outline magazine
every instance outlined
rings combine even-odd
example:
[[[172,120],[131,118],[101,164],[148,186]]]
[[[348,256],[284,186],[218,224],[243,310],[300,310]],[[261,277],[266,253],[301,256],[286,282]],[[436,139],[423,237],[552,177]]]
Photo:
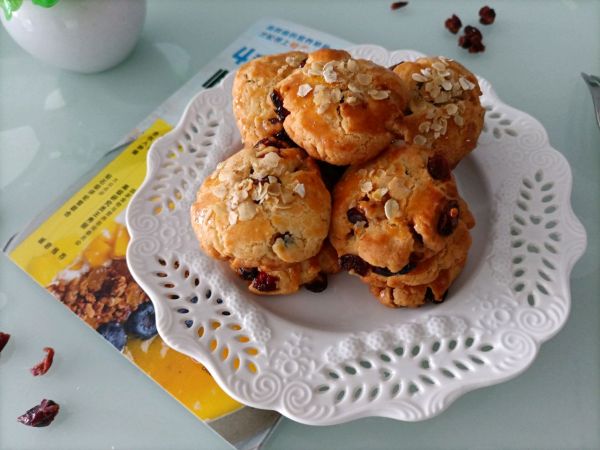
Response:
[[[279,417],[276,412],[259,410],[241,405],[221,390],[206,369],[198,362],[169,348],[157,334],[152,303],[129,273],[125,258],[129,238],[124,219],[127,203],[145,178],[147,152],[154,141],[172,129],[189,101],[198,91],[214,86],[239,65],[261,55],[292,50],[312,51],[324,47],[348,47],[348,42],[308,28],[278,19],[262,19],[253,25],[121,140],[84,178],[6,244],[4,250],[13,261],[139,368],[195,415],[237,448],[247,450],[259,448],[275,425]]]

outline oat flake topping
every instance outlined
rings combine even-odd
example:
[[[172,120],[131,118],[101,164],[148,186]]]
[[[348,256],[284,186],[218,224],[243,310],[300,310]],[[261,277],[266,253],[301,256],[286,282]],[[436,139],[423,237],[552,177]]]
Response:
[[[372,75],[368,73],[360,72],[360,64],[353,58],[346,61],[330,61],[325,64],[318,62],[313,62],[303,70],[310,76],[320,77],[325,81],[326,85],[315,85],[314,90],[313,101],[317,108],[317,114],[323,114],[333,104],[337,104],[343,101],[351,106],[365,101],[369,98],[373,100],[384,100],[390,97],[390,91],[381,89],[375,89],[371,84],[373,80]],[[298,96],[303,97],[313,89],[309,84],[304,84],[298,87]],[[326,86],[328,84],[337,84],[334,86]]]
[[[415,144],[429,147],[432,141],[446,134],[449,119],[453,121],[457,126],[464,127],[464,119],[462,115],[465,109],[465,101],[460,99],[464,91],[473,90],[477,85],[463,76],[459,77],[457,81],[452,81],[453,72],[449,66],[450,59],[439,57],[430,66],[412,74],[411,78],[418,83],[417,88],[419,92],[419,96],[412,98],[409,102],[410,109],[417,114],[426,111],[426,120],[420,123],[418,129],[419,133],[412,139]]]

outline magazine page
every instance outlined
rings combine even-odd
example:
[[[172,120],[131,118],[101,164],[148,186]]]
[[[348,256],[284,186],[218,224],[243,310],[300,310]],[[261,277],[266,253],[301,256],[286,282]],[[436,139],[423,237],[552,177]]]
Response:
[[[147,152],[154,141],[171,130],[191,98],[200,90],[212,87],[237,66],[261,55],[295,49],[310,51],[324,47],[344,47],[350,43],[317,31],[277,19],[262,19],[243,34],[159,107],[123,139],[124,150],[102,159],[92,176],[87,176],[78,186],[64,194],[50,209],[32,220],[31,224],[11,241],[6,249],[11,259],[41,285],[189,410],[238,449],[256,449],[262,444],[280,416],[275,412],[258,410],[241,405],[222,391],[205,368],[198,362],[169,348],[157,334],[152,303],[129,273],[125,258],[129,238],[124,218],[128,202],[145,177]]]

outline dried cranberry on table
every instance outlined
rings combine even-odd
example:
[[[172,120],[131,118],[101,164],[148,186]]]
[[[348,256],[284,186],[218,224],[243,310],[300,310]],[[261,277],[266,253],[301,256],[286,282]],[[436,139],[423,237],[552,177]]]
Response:
[[[17,418],[17,421],[25,425],[35,427],[46,427],[54,420],[59,411],[60,407],[57,403],[51,400],[43,399],[40,404],[30,409],[25,413]]]
[[[458,43],[461,48],[468,49],[469,53],[477,53],[485,51],[485,46],[482,41],[482,35],[480,31],[475,27],[469,25],[464,28],[464,35],[460,36]]]
[[[494,9],[486,5],[482,7],[479,11],[480,20],[479,20],[481,24],[488,25],[493,24],[495,20],[496,14]]]
[[[390,7],[391,10],[396,10],[404,7],[408,5],[408,1],[396,1],[391,4]]]
[[[468,48],[469,53],[480,53],[485,51],[485,46],[480,39],[476,39],[478,40],[472,40],[471,43]]]
[[[54,356],[54,349],[50,347],[46,347],[43,349],[45,353],[46,351],[46,356],[42,361],[32,368],[30,370],[33,376],[38,376],[46,374],[49,369],[52,365]]]
[[[462,27],[462,23],[459,17],[454,14],[449,18],[445,20],[445,26],[451,33],[456,34],[460,29]]]
[[[469,25],[467,25],[464,30],[465,35],[466,35],[472,38],[482,40],[483,37],[481,31],[477,28],[473,26]]]
[[[0,352],[1,352],[8,342],[10,338],[10,334],[4,333],[5,332],[0,332]]]

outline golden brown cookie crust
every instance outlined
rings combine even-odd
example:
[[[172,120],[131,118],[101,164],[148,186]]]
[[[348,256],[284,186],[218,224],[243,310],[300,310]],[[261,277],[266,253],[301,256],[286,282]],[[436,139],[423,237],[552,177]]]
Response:
[[[243,149],[218,165],[216,171],[205,180],[198,192],[196,201],[191,208],[192,224],[202,247],[211,256],[228,259],[238,259],[253,267],[263,264],[284,262],[291,263],[300,262],[317,254],[327,234],[330,217],[330,196],[321,179],[316,163],[301,150],[296,148],[278,149],[274,147],[266,147],[257,151],[253,149]]]
[[[392,71],[365,60],[351,58],[350,54],[341,50],[322,49],[310,54],[304,66],[296,70],[277,85],[276,89],[283,100],[283,106],[289,114],[285,117],[283,126],[290,138],[315,158],[337,165],[357,164],[372,158],[389,145],[396,136],[393,131],[396,122],[401,120],[408,94],[403,82]]]
[[[397,300],[404,306],[415,303],[411,299],[436,286],[434,296],[437,300],[454,278],[442,274],[464,265],[471,240],[468,229],[474,227],[474,219],[464,201],[460,198],[448,164],[443,157],[417,146],[394,145],[378,157],[365,164],[349,168],[334,189],[330,240],[344,263],[365,282],[374,287],[404,289],[403,300]],[[449,280],[445,287],[443,280]],[[354,262],[357,268],[351,269]],[[386,300],[386,304],[395,304]]]
[[[395,67],[394,71],[403,81],[408,88],[410,93],[406,116],[402,122],[398,122],[396,131],[401,134],[407,143],[412,143],[432,149],[443,154],[453,167],[464,157],[475,148],[483,126],[485,111],[480,102],[481,91],[476,77],[458,62],[442,57],[428,57],[419,59],[414,62],[403,62]]]
[[[251,147],[260,140],[267,137],[275,135],[283,129],[281,121],[276,113],[270,96],[276,84],[305,62],[307,57],[306,53],[294,51],[285,53],[260,57],[246,63],[239,68],[235,77],[232,90],[233,102],[233,110],[244,144]]]

